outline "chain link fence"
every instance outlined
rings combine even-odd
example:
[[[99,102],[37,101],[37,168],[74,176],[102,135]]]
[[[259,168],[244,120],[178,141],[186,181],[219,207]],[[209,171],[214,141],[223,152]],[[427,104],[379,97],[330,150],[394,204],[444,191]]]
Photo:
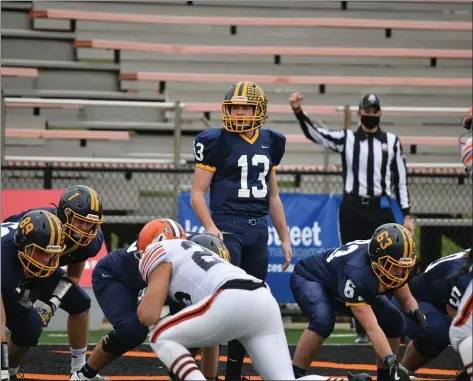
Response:
[[[103,200],[105,215],[104,230],[111,250],[128,242],[120,237],[124,235],[137,234],[140,225],[157,216],[178,219],[178,192],[190,191],[193,173],[193,165],[176,167],[169,165],[146,164],[64,163],[45,163],[30,165],[19,163],[11,163],[2,167],[1,181],[3,189],[63,189],[73,184],[86,184],[96,190]],[[472,229],[472,185],[460,169],[440,169],[410,168],[408,177],[411,200],[411,209],[417,220],[416,240],[421,259],[421,267],[434,258],[454,252],[471,245]],[[277,171],[281,193],[341,193],[343,189],[343,180],[339,167],[309,169],[287,167]],[[115,230],[111,234],[107,230]]]

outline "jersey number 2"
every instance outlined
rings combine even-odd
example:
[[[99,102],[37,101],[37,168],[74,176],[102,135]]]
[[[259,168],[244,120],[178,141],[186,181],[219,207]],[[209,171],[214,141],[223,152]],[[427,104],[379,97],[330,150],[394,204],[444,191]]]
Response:
[[[266,197],[268,191],[265,177],[269,171],[269,160],[267,156],[261,155],[254,155],[251,160],[251,164],[254,166],[263,165],[263,171],[259,175],[258,179],[262,186],[261,188],[255,187],[257,186],[252,186],[251,190],[251,194],[256,198],[262,198]],[[248,187],[248,155],[242,155],[238,161],[238,166],[241,167],[241,187],[238,191],[238,197],[243,198],[250,198],[250,190]]]

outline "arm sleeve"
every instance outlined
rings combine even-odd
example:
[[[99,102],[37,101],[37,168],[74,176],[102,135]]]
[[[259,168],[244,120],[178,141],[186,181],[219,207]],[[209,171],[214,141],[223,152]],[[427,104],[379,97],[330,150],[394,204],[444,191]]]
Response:
[[[166,251],[162,244],[158,242],[159,243],[153,243],[148,246],[141,257],[139,264],[139,270],[143,280],[147,283],[150,275],[154,269],[162,263],[170,261]]]
[[[410,204],[408,188],[407,174],[407,170],[403,152],[401,143],[397,136],[394,147],[394,152],[395,156],[392,163],[393,183],[395,188],[397,200],[404,215],[410,215]]]
[[[219,153],[217,149],[218,145],[217,141],[217,137],[214,130],[207,130],[197,135],[193,143],[194,155],[196,166],[199,168],[213,172],[215,172],[217,168],[218,164]]]
[[[273,131],[273,140],[271,148],[271,153],[273,165],[273,168],[277,167],[280,163],[285,153],[286,147],[286,137],[283,135]]]
[[[341,153],[343,152],[346,139],[346,134],[345,130],[329,130],[317,125],[317,123],[313,123],[309,117],[301,110],[297,112],[296,111],[295,115],[298,120],[304,134],[310,140],[336,152]]]

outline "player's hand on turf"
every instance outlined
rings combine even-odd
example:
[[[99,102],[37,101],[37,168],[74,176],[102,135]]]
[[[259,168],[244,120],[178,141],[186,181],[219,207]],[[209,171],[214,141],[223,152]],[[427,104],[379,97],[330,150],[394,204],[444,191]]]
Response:
[[[384,364],[388,367],[389,371],[390,379],[392,381],[410,381],[410,378],[409,371],[399,362],[394,354],[391,354],[388,358],[384,360]]]
[[[292,249],[290,241],[286,241],[288,242],[283,242],[281,243],[281,247],[283,251],[285,258],[285,263],[282,269],[283,272],[287,270],[291,263],[292,258],[293,256]]]
[[[366,373],[354,374],[350,372],[347,372],[347,375],[348,381],[372,381],[372,379],[370,375]]]
[[[301,108],[303,101],[304,98],[302,94],[298,92],[295,92],[291,94],[289,98],[289,103],[292,109],[294,110],[298,110]]]
[[[420,309],[413,309],[409,311],[409,315],[422,330],[425,330],[427,326],[427,321],[426,317],[422,312]]]
[[[214,227],[207,229],[206,228],[207,233],[212,234],[216,236],[221,240],[223,241],[223,234],[218,228],[214,226]]]
[[[37,308],[38,313],[42,321],[42,328],[46,328],[48,325],[56,310],[56,308],[52,303],[50,304],[44,304],[38,307]]]

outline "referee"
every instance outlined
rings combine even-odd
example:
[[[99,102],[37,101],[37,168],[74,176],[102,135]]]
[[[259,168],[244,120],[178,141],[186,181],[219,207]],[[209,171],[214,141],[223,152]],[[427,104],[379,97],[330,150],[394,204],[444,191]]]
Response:
[[[393,187],[404,217],[404,226],[413,233],[415,227],[413,218],[410,214],[410,204],[407,183],[407,172],[401,144],[399,139],[395,134],[383,131],[380,127],[381,105],[379,98],[374,94],[367,94],[362,97],[357,115],[360,119],[360,125],[356,131],[346,130],[327,130],[312,122],[302,109],[303,96],[296,91],[289,98],[289,102],[306,137],[314,142],[341,154],[343,166],[344,193],[339,212],[339,229],[342,244],[357,240],[370,239],[376,228],[385,223],[394,222],[390,198]],[[367,342],[361,327],[357,327],[357,343]]]

